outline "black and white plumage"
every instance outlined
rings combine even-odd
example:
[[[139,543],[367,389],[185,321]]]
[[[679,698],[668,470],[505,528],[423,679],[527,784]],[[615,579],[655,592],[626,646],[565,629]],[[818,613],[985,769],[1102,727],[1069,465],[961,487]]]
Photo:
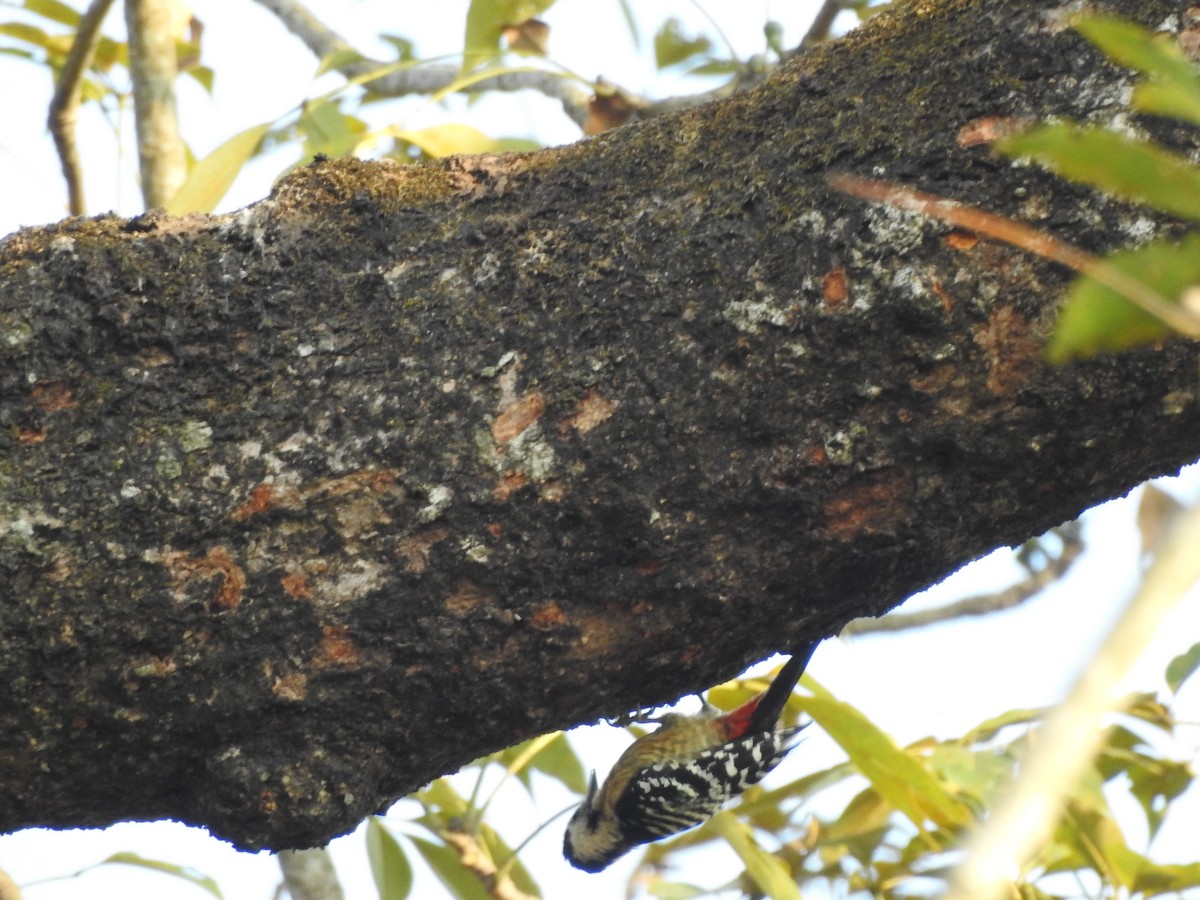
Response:
[[[709,707],[694,717],[668,713],[660,718],[660,729],[635,741],[619,759],[601,788],[593,772],[587,797],[573,815],[564,837],[564,855],[576,868],[598,873],[635,846],[663,838],[701,824],[717,812],[725,803],[765,777],[794,746],[793,739],[804,726],[777,729],[780,713],[815,649],[815,643],[796,652],[766,691],[731,712],[721,713]]]

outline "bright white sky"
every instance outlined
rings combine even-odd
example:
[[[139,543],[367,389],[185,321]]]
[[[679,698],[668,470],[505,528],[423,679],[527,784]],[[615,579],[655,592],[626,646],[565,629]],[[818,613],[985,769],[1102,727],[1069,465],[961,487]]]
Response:
[[[974,622],[947,625],[904,636],[825,642],[809,669],[818,680],[905,743],[927,735],[950,737],[1005,709],[1046,705],[1058,699],[1136,582],[1138,562],[1133,500],[1125,499],[1090,512],[1085,519],[1090,554],[1065,580],[1030,606]],[[269,16],[249,0],[215,0],[203,6],[205,60],[218,71],[212,99],[183,78],[179,102],[185,135],[199,157],[242,128],[282,116],[304,99],[337,84],[329,78],[313,83],[314,59]],[[279,879],[277,865],[266,855],[243,854],[193,828],[156,823],[119,825],[105,831],[27,832],[0,838],[0,865],[21,884],[74,871],[120,850],[192,866],[217,879],[228,900],[269,900]],[[0,152],[0,234],[65,215],[65,191],[44,123],[50,87],[45,70],[0,54]],[[544,17],[552,26],[552,49],[558,59],[585,76],[602,75],[633,90],[661,96],[680,90],[678,80],[658,78],[647,52],[656,24],[675,14],[693,31],[710,29],[690,2],[631,3],[644,18],[641,57],[634,52],[616,0],[562,0]],[[372,42],[379,29],[413,37],[425,58],[460,50],[465,0],[428,4],[382,0],[313,0],[310,8],[364,51],[386,58],[388,50]],[[553,102],[519,95],[446,111],[419,99],[376,109],[373,125],[397,120],[414,127],[464,119],[497,136],[535,134],[551,144],[576,140],[578,132]],[[127,121],[123,151],[105,120],[88,108],[80,125],[91,211],[140,212]],[[184,900],[209,896],[172,878],[110,865],[77,879],[26,888],[27,900],[179,897]],[[770,16],[785,24],[785,45],[799,39],[816,2],[706,0],[705,5],[743,57],[762,51],[762,22]],[[601,877],[578,873],[560,859],[561,827],[556,824],[531,845],[526,855],[548,895],[621,896],[629,869],[619,865]],[[1165,662],[1200,638],[1200,604],[1194,590],[1130,682],[1130,690],[1158,690]],[[924,605],[999,587],[1017,577],[1015,564],[1003,551],[984,559],[911,603]],[[547,789],[534,809],[521,790],[502,796],[503,834],[515,844],[544,817],[570,802],[566,794]],[[349,900],[375,897],[360,834],[333,843],[335,859]],[[272,178],[298,152],[290,148],[250,167],[223,208],[237,208],[266,195]],[[576,743],[586,763],[604,772],[627,741],[624,733],[601,725],[581,731]],[[1158,840],[1156,858],[1193,862],[1200,798],[1192,796],[1189,815]],[[816,733],[773,776],[786,781],[844,757],[827,739]],[[1180,718],[1200,723],[1200,688],[1193,684],[1181,699]],[[1194,468],[1176,491],[1190,500],[1200,496],[1200,477]],[[119,4],[110,15],[109,34],[123,34]],[[415,896],[440,896],[438,887],[427,880]],[[8,3],[0,3],[0,22],[16,17]],[[1196,728],[1185,738],[1193,751],[1200,743]]]

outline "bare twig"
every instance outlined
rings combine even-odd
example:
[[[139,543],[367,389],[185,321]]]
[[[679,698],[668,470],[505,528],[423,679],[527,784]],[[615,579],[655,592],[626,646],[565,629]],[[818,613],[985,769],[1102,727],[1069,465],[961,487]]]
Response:
[[[391,97],[437,94],[454,84],[463,74],[458,66],[445,64],[413,66],[400,69],[390,68],[388,63],[371,59],[360,53],[347,41],[324,24],[297,0],[255,0],[272,13],[320,59],[327,59],[335,54],[344,55],[347,60],[334,65],[337,71],[349,78],[361,77],[377,70],[387,70],[366,85],[373,95]],[[592,94],[576,79],[556,71],[523,69],[500,73],[472,83],[470,89],[476,92],[510,92],[532,90],[561,103],[564,113],[582,129],[587,121]],[[740,81],[701,94],[652,100],[622,91],[634,109],[634,118],[645,119],[712,101],[747,86],[748,82]]]
[[[0,870],[0,900],[22,900],[22,894],[19,887],[5,871]]]
[[[133,89],[142,193],[147,208],[163,207],[176,192],[186,177],[186,155],[176,116],[174,82],[178,72],[175,43],[177,29],[173,27],[171,14],[164,0],[125,0],[129,53],[129,66]]]
[[[1186,337],[1200,338],[1200,318],[1163,297],[1146,284],[1115,266],[1053,236],[1008,218],[957,202],[899,185],[846,174],[837,174],[828,179],[833,187],[848,194],[928,216],[1012,245],[1065,266],[1118,293],[1147,313]]]
[[[861,618],[853,620],[844,627],[840,636],[847,637],[898,632],[962,618],[985,615],[1015,607],[1027,601],[1065,574],[1084,549],[1077,523],[1070,523],[1056,531],[1064,544],[1058,556],[1051,558],[1039,569],[1029,568],[1029,575],[1024,580],[1001,591],[971,596],[934,609],[903,613],[894,613],[878,618]]]
[[[1139,590],[1109,632],[1100,650],[1078,679],[1066,701],[1052,712],[1030,740],[1032,751],[1020,768],[1021,775],[1005,798],[967,845],[967,858],[954,874],[946,900],[983,900],[1013,896],[1012,879],[1027,866],[1049,838],[1065,800],[1090,765],[1104,737],[1103,717],[1120,706],[1117,687],[1155,634],[1164,616],[1200,578],[1200,506],[1179,523]]]
[[[55,86],[55,92],[50,104],[47,125],[54,141],[67,187],[69,210],[72,215],[84,215],[86,211],[82,174],[75,138],[75,130],[80,102],[83,77],[93,57],[100,35],[100,27],[114,0],[93,0],[80,19],[73,44]]]
[[[789,57],[801,55],[812,47],[828,38],[834,21],[839,13],[844,9],[843,0],[824,0],[822,5],[805,35],[795,49],[790,52]]]
[[[535,900],[532,896],[519,889],[505,871],[498,871],[487,849],[481,845],[475,836],[459,830],[448,830],[439,833],[446,844],[458,853],[461,865],[478,877],[490,896],[498,900]]]
[[[322,847],[297,851],[280,851],[277,856],[287,891],[292,900],[343,900],[344,894],[338,880],[327,849]]]

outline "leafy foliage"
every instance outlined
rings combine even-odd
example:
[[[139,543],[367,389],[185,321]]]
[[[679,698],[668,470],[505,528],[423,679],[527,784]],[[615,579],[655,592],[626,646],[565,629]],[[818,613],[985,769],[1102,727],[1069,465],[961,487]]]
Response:
[[[1200,220],[1200,169],[1188,158],[1144,138],[1100,128],[1058,123],[1027,130],[1002,141],[998,149],[1012,156],[1028,156],[1069,179],[1096,187],[1117,197],[1191,221]],[[1134,24],[1110,17],[1094,16],[1080,20],[1075,27],[1114,60],[1137,70],[1146,79],[1133,91],[1133,108],[1144,113],[1177,118],[1194,125],[1200,124],[1200,75],[1173,40],[1158,37]],[[1066,298],[1060,320],[1046,353],[1056,363],[1109,350],[1120,350],[1162,339],[1174,331],[1172,324],[1092,276],[1079,279]],[[1107,257],[1107,265],[1149,287],[1166,304],[1180,306],[1188,289],[1200,282],[1200,238],[1193,233],[1177,240],[1160,239]],[[1183,310],[1200,331],[1200,312]]]

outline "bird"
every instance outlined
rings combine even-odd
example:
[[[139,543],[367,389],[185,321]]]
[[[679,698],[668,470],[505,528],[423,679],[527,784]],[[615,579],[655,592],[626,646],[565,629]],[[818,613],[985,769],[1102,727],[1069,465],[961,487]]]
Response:
[[[670,712],[655,719],[661,727],[637,740],[622,753],[601,787],[593,770],[586,797],[570,819],[564,837],[564,856],[570,864],[586,872],[598,873],[636,846],[664,838],[700,824],[713,816],[725,803],[759,781],[794,747],[793,739],[807,724],[779,729],[779,720],[787,700],[820,642],[815,641],[797,648],[767,689],[737,709],[724,713],[707,704],[695,717]]]

